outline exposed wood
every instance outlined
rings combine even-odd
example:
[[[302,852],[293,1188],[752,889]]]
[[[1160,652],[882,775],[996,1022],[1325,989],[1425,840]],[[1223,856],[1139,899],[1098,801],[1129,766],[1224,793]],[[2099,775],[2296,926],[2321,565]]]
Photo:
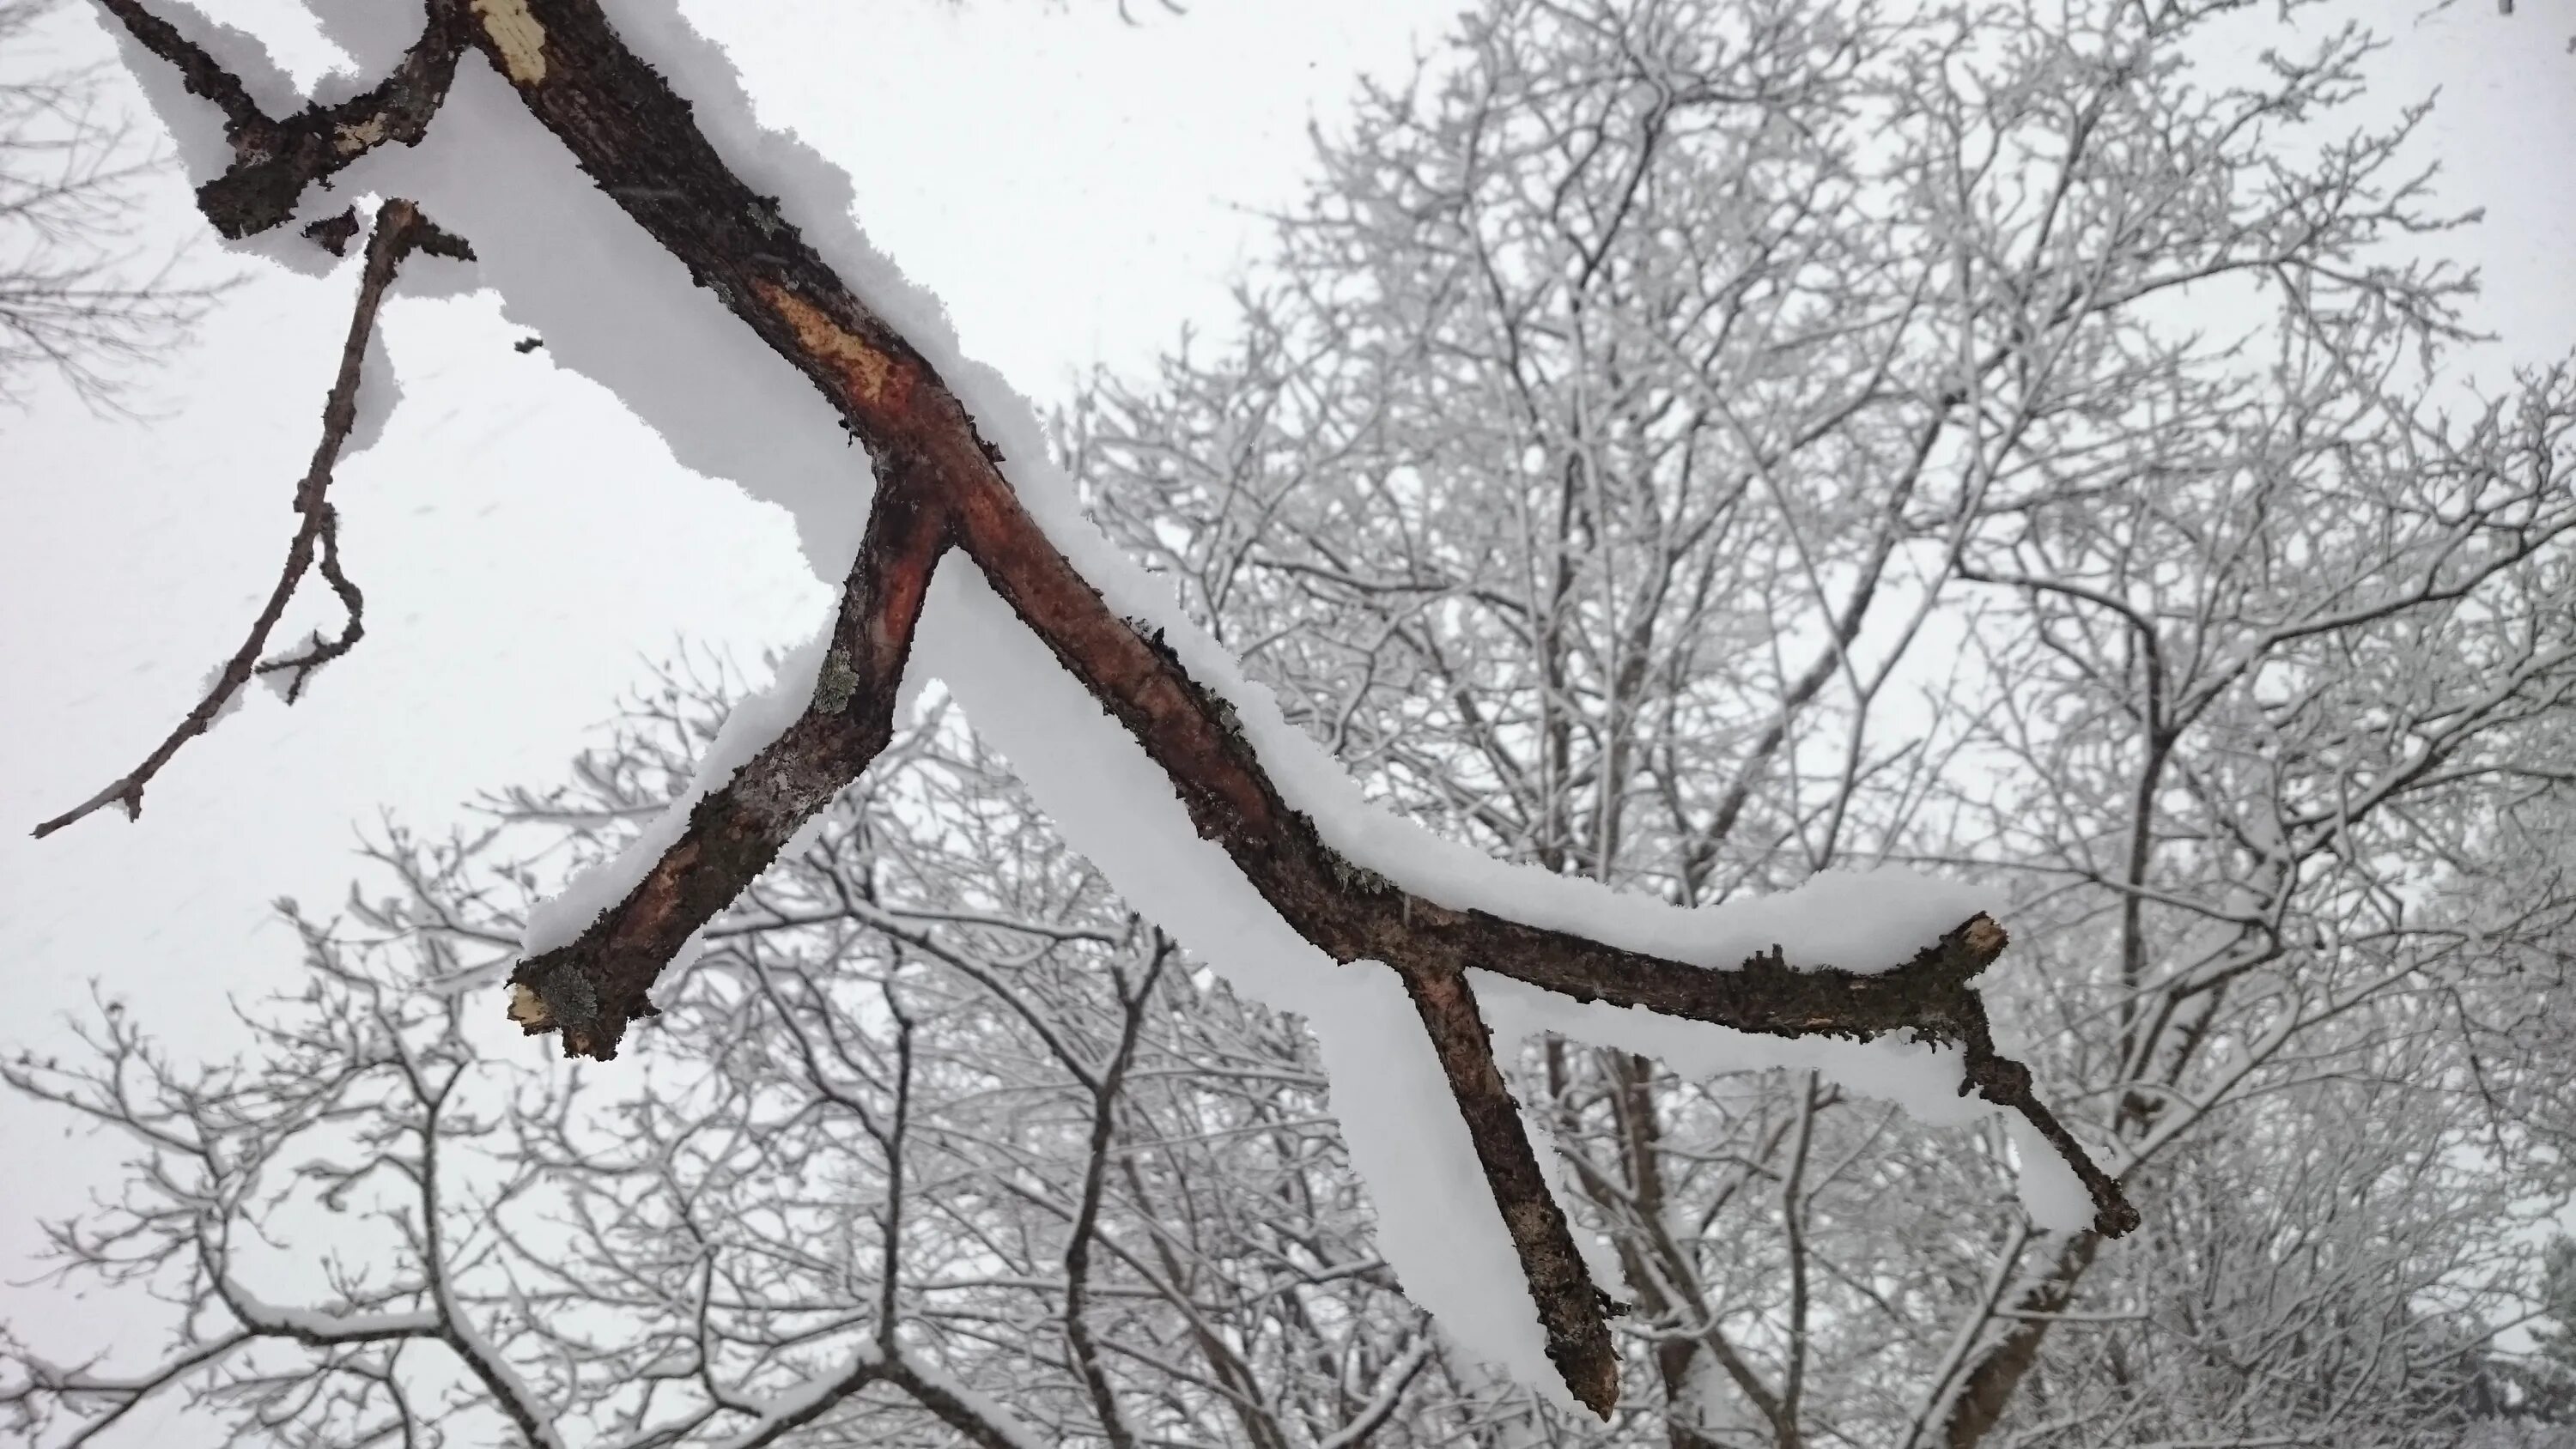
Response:
[[[946,545],[943,514],[925,488],[907,482],[879,453],[880,488],[859,555],[851,571],[813,698],[787,730],[692,808],[686,833],[626,898],[570,944],[522,962],[512,974],[510,1016],[530,1033],[560,1032],[566,1055],[611,1059],[629,1022],[656,1014],[647,994],[656,976],[698,929],[758,878],[793,833],[863,771],[891,739],[893,705],[933,567]]]

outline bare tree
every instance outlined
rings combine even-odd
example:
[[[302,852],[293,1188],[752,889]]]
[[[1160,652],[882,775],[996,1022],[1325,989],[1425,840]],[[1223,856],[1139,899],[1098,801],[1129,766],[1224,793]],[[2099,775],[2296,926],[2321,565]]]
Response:
[[[1648,1391],[1591,1435],[1445,1349],[1370,1245],[1367,1211],[1324,1108],[1327,1083],[1302,1030],[1240,1001],[1111,895],[943,704],[898,734],[878,768],[717,922],[638,1045],[648,1070],[606,1078],[526,1060],[470,1001],[513,965],[530,903],[653,818],[719,731],[729,684],[674,672],[563,785],[487,798],[482,828],[441,840],[383,828],[338,920],[295,911],[311,974],[304,992],[246,1008],[253,1042],[241,1063],[206,1070],[156,1052],[136,1011],[110,1005],[64,1050],[0,1063],[0,1081],[107,1126],[136,1154],[123,1189],[53,1237],[60,1278],[163,1299],[174,1338],[139,1357],[67,1362],[24,1324],[0,1355],[0,1419],[39,1445],[88,1443],[169,1398],[210,1441],[298,1445],[517,1441],[608,1445],[1210,1443],[1288,1446],[1670,1442],[1673,1408]],[[2449,1445],[2476,1420],[2498,1293],[2517,1267],[2520,1177],[2426,1148],[2472,1141],[2473,1098],[2421,1090],[2451,1038],[2436,1032],[2337,1055],[2341,1073],[2170,1153],[2136,1257],[2101,1263],[2087,1305],[2056,1316],[2085,1346],[2035,1370],[2003,1443]],[[1638,1170],[1669,1178],[1657,1218],[1612,1216],[1623,1259],[1675,1296],[1649,1302],[1640,1346],[1669,1345],[1679,1293],[1707,1294],[1698,1351],[1777,1371],[1761,1326],[1805,1263],[1819,1358],[1799,1420],[1857,1439],[1921,1391],[1915,1349],[1980,1286],[2006,1216],[1976,1225],[1919,1205],[1999,1194],[2003,1167],[1799,1080],[1786,1095],[1740,1081],[1689,1094],[1638,1067],[1628,1079],[1577,1071],[1559,1101],[1582,1162],[1605,1152],[1583,1119],[1604,1106],[1662,1138]],[[1728,1414],[1706,1383],[1692,1433],[1730,1449],[1775,1441],[1770,1420]],[[1585,1181],[1632,1212],[1646,1202],[1609,1157]],[[1783,1256],[1760,1217],[1795,1210],[1808,1246]]]
[[[686,784],[727,703],[709,685],[675,674],[565,786],[488,800],[489,830],[445,841],[388,829],[373,850],[378,866],[337,923],[298,919],[313,972],[308,992],[249,1010],[257,1042],[242,1070],[206,1074],[159,1056],[129,1012],[103,1014],[80,1051],[0,1065],[0,1080],[108,1123],[139,1150],[131,1192],[56,1238],[63,1274],[151,1286],[177,1305],[178,1348],[140,1367],[65,1363],[13,1343],[0,1398],[36,1442],[83,1443],[162,1395],[186,1401],[241,1442],[329,1445],[515,1434],[529,1442],[613,1444],[1223,1442],[1268,1446],[1503,1442],[1537,1407],[1446,1356],[1368,1244],[1367,1215],[1323,1106],[1325,1081],[1301,1030],[1241,1003],[1105,891],[945,708],[897,736],[877,770],[717,923],[650,1032],[649,1072],[612,1081],[527,1063],[465,1004],[510,965],[535,885],[610,849]],[[280,1263],[260,1243],[333,1241],[319,1264]]]
[[[50,373],[92,406],[112,403],[129,368],[179,339],[201,315],[215,288],[183,278],[171,263],[149,264],[131,250],[142,181],[159,163],[122,120],[104,111],[94,68],[45,64],[41,27],[57,0],[0,0],[0,403],[23,403],[36,378]]]

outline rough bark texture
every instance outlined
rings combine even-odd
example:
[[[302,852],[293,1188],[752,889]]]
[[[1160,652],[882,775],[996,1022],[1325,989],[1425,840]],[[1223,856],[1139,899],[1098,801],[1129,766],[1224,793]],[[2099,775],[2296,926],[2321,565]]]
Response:
[[[274,120],[261,111],[240,81],[136,0],[99,0],[139,43],[178,68],[189,90],[214,102],[226,115],[225,136],[235,151],[236,164],[197,192],[200,210],[225,237],[244,237],[287,222],[308,184],[323,180],[383,143],[417,144],[443,101],[470,28],[462,8],[449,0],[430,4],[424,32],[391,77],[370,91],[333,106],[309,105],[293,116]]]
[[[1491,1050],[1490,1034],[1462,971],[1434,964],[1401,966],[1399,973],[1430,1038],[1508,1229],[1547,1336],[1547,1352],[1576,1398],[1606,1418],[1617,1401],[1619,1365],[1606,1320],[1614,1302],[1591,1281],[1589,1269],[1572,1240],[1568,1223],[1529,1147],[1527,1133]]]
[[[2086,1231],[2072,1236],[2057,1249],[2057,1260],[2046,1277],[2023,1293],[2013,1305],[2018,1316],[1996,1343],[1969,1368],[1939,1428],[1941,1449],[1976,1449],[2001,1420],[2023,1381],[2034,1367],[2056,1316],[2073,1302],[2075,1287],[2094,1260],[2104,1236],[2099,1232]]]
[[[1170,777],[1200,834],[1219,844],[1291,927],[1340,962],[1382,961],[1400,974],[1439,1055],[1548,1331],[1550,1352],[1577,1398],[1606,1416],[1618,1391],[1604,1296],[1594,1285],[1542,1176],[1498,1068],[1467,972],[1483,968],[1553,991],[1769,1034],[1869,1037],[1904,1031],[1964,1048],[1970,1088],[2034,1121],[2086,1179],[2103,1233],[2126,1232],[2136,1213],[2033,1094],[2027,1069],[1995,1053],[1980,998],[1967,984],[2005,948],[2005,932],[1981,914],[1890,970],[1790,970],[1775,952],[1718,972],[1411,896],[1332,850],[1309,819],[1286,804],[1223,702],[1193,680],[1169,650],[1111,609],[1028,515],[961,402],[920,354],[850,291],[767,199],[748,189],[697,129],[688,103],[619,40],[596,0],[433,0],[426,32],[397,76],[362,100],[277,123],[260,118],[237,84],[129,0],[101,1],[226,110],[241,163],[200,197],[225,230],[291,213],[294,187],[329,173],[339,148],[297,138],[340,135],[352,106],[381,119],[385,138],[413,140],[445,88],[459,26],[601,189],[827,397],[874,463],[877,500],[814,699],[789,731],[694,809],[686,832],[632,893],[567,946],[523,963],[514,974],[512,1015],[530,1031],[560,1031],[567,1054],[610,1058],[628,1021],[652,1013],[647,988],[683,943],[756,878],[799,824],[866,768],[890,737],[891,710],[928,580],[941,555],[954,545]]]
[[[761,874],[795,830],[862,772],[891,739],[893,706],[914,630],[937,558],[947,545],[941,511],[919,486],[911,486],[879,456],[881,485],[858,558],[846,582],[834,632],[807,709],[786,731],[692,809],[687,831],[630,895],[576,941],[523,962],[512,975],[511,1017],[530,1033],[560,1031],[566,1055],[611,1059],[629,1021],[656,1014],[647,993],[656,976],[695,931]]]

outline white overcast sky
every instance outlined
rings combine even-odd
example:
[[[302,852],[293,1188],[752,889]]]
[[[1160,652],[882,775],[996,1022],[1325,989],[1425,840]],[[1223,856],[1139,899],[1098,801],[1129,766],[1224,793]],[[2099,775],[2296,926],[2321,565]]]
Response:
[[[267,907],[280,894],[323,904],[345,891],[355,830],[383,808],[435,830],[478,788],[552,779],[651,656],[686,636],[750,659],[808,634],[829,600],[805,569],[785,517],[680,471],[604,391],[525,354],[483,301],[397,301],[387,323],[403,396],[382,443],[344,465],[335,489],[350,570],[368,594],[368,638],[291,711],[264,692],[163,772],[137,824],[102,815],[41,843],[24,832],[131,766],[192,702],[200,679],[230,651],[274,576],[349,302],[347,283],[255,273],[145,385],[148,422],[96,417],[55,392],[0,420],[0,962],[7,990],[0,1045],[43,1041],[99,978],[185,1051],[234,1048],[224,996],[290,980],[296,949]],[[1184,17],[1135,0],[1142,26],[1120,25],[1109,1],[688,0],[684,8],[733,52],[771,124],[792,126],[854,174],[861,220],[878,243],[950,306],[967,352],[995,364],[1042,404],[1061,399],[1078,368],[1145,366],[1188,325],[1224,330],[1229,276],[1261,247],[1257,209],[1287,205],[1305,181],[1310,117],[1331,126],[1362,73],[1397,78],[1445,26],[1459,0],[1195,0]],[[2576,5],[2531,0],[2510,20],[2476,0],[2419,23],[2417,3],[2357,0],[2343,7],[2391,33],[2384,99],[2445,88],[2425,149],[2445,162],[2450,200],[2489,208],[2489,224],[2457,244],[2490,278],[2477,320],[2503,337],[2495,359],[2547,359],[2576,344],[2576,299],[2560,274],[2576,245],[2576,59],[2564,51]],[[11,1102],[0,1109],[0,1278],[21,1278],[35,1211],[62,1211],[110,1156]],[[209,12],[268,37],[301,80],[330,65],[294,0],[210,0]],[[67,59],[108,59],[97,24],[75,5],[46,36]],[[157,198],[152,246],[172,245],[196,224],[174,177]]]

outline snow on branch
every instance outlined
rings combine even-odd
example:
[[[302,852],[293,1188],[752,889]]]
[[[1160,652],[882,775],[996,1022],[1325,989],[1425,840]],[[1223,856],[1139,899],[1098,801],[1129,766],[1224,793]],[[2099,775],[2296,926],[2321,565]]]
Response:
[[[1618,1393],[1609,1314],[1497,1065],[1479,979],[1514,994],[1507,1021],[1627,1040],[1642,1022],[1688,1023],[1704,1043],[1806,1043],[1829,1073],[1853,1042],[1947,1070],[1946,1085],[2013,1115],[2017,1137],[2050,1148],[2082,1193],[2044,1193],[2051,1226],[2125,1233],[2137,1213],[2036,1095],[2028,1069],[1997,1052],[1974,980],[2007,946],[2005,931],[1950,887],[1896,874],[1840,878],[1717,912],[1679,911],[1588,883],[1504,866],[1377,810],[1174,605],[1083,521],[1042,460],[1026,405],[956,354],[936,308],[849,232],[820,159],[758,129],[722,58],[662,4],[622,5],[614,29],[597,0],[430,0],[427,26],[392,78],[356,101],[268,123],[234,77],[131,0],[101,0],[135,37],[223,110],[237,160],[200,198],[227,236],[290,219],[302,188],[385,139],[417,140],[445,98],[441,142],[479,147],[430,168],[485,249],[508,306],[537,312],[619,239],[553,232],[527,212],[534,198],[603,215],[568,169],[539,170],[531,116],[661,251],[620,278],[662,284],[679,269],[812,385],[867,454],[876,485],[860,538],[800,507],[809,550],[848,561],[838,615],[771,693],[736,712],[684,803],[531,927],[530,953],[511,976],[512,1018],[577,1056],[610,1059],[662,971],[886,745],[908,667],[938,672],[1119,890],[1263,999],[1303,1012],[1317,1030],[1400,1277],[1464,1344],[1530,1375],[1536,1344],[1574,1399],[1606,1417]],[[648,353],[625,334],[595,365],[687,460],[722,454],[708,471],[779,469],[794,445],[726,416],[736,441],[713,443],[685,416],[709,387],[756,386],[773,414],[781,379],[701,349]],[[1461,1297],[1436,1258],[1454,1245],[1480,1283],[1518,1271],[1537,1333],[1480,1322],[1497,1299]],[[703,303],[674,292],[669,306],[626,295],[618,306],[696,328]],[[1389,1176],[1416,1145],[1485,1188],[1467,1196],[1423,1166]],[[579,332],[543,327],[559,361],[581,348]],[[708,349],[739,348],[739,328],[689,334]],[[481,50],[494,74],[454,67],[458,43]],[[681,377],[638,380],[648,364]]]
[[[426,27],[394,73],[374,89],[333,106],[308,105],[292,116],[271,119],[257,104],[241,79],[171,24],[135,0],[99,0],[139,44],[176,68],[190,92],[212,101],[225,115],[224,137],[234,153],[233,165],[198,189],[200,210],[224,237],[242,238],[288,221],[309,185],[329,178],[387,141],[416,145],[447,94],[469,28],[463,4],[431,4]]]

